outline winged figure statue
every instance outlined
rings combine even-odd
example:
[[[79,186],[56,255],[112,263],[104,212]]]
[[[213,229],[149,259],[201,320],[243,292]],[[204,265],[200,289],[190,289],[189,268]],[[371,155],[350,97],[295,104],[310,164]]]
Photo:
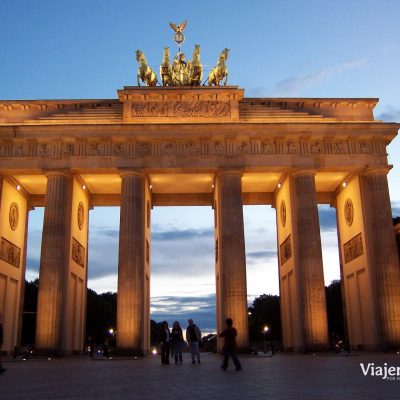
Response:
[[[169,23],[172,29],[177,33],[182,33],[184,29],[185,29],[187,24],[187,20],[185,20],[185,21],[178,25],[171,22]]]
[[[174,38],[174,41],[178,44],[179,50],[180,51],[181,44],[185,41],[185,38],[182,32],[186,28],[187,22],[187,20],[186,20],[180,24],[175,24],[171,22],[169,23],[172,29],[176,32],[173,38]]]

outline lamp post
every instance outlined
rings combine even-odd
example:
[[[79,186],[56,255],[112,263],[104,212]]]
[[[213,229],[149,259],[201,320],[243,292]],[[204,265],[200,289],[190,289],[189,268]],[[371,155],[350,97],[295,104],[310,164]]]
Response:
[[[263,330],[264,336],[264,353],[267,353],[266,344],[266,335],[269,330],[269,327],[268,326],[264,326]]]

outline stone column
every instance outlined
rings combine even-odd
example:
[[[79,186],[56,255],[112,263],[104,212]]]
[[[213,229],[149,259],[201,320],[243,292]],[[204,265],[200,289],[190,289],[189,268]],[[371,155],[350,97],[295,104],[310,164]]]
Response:
[[[58,352],[62,347],[62,312],[64,301],[66,276],[70,229],[70,215],[71,179],[68,174],[61,172],[46,173],[47,179],[47,187],[45,199],[45,208],[42,239],[37,315],[36,338],[36,346],[38,350],[48,352]]]
[[[118,278],[117,323],[117,346],[120,352],[130,352],[136,354],[143,354],[145,349],[144,333],[146,321],[144,321],[145,309],[145,266],[146,258],[145,253],[146,249],[145,236],[145,176],[137,172],[130,172],[122,174],[120,222]]]
[[[393,227],[391,207],[387,179],[387,168],[371,168],[361,178],[361,189],[364,206],[367,248],[371,261],[372,278],[374,283],[377,299],[376,307],[378,312],[381,344],[384,349],[396,349],[400,344],[400,272],[398,255]]]
[[[224,327],[226,318],[232,318],[238,332],[237,345],[240,350],[248,347],[248,317],[246,271],[246,265],[244,231],[241,181],[241,173],[236,171],[228,171],[218,174],[216,182],[216,240],[218,244],[216,249],[218,256],[216,261],[217,265],[217,302],[219,315],[217,315],[219,330]]]
[[[292,219],[294,238],[294,245],[298,283],[300,305],[300,310],[302,317],[303,338],[304,350],[313,350],[324,349],[328,347],[328,333],[325,291],[319,221],[315,186],[314,171],[298,171],[292,175],[291,201],[292,205]]]

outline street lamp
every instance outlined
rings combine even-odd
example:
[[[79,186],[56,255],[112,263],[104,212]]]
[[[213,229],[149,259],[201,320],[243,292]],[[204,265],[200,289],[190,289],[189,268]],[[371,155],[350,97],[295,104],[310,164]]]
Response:
[[[264,336],[264,353],[267,353],[266,344],[266,335],[269,330],[269,327],[268,326],[264,326],[263,330]]]

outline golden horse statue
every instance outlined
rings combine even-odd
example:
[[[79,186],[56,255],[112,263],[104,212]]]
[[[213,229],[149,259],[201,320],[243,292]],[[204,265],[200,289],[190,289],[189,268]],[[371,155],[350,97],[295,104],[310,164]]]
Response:
[[[164,47],[164,51],[163,60],[160,66],[160,74],[163,87],[164,86],[171,86],[173,82],[173,78],[172,76],[173,72],[172,67],[170,63],[170,52],[169,47]]]
[[[200,45],[195,45],[195,47],[193,53],[192,61],[188,63],[189,65],[189,84],[192,86],[199,86],[201,83],[202,78],[203,74],[203,69],[202,65],[200,61]]]
[[[210,72],[207,79],[209,86],[215,85],[216,86],[220,86],[221,82],[225,79],[224,84],[225,86],[227,84],[228,74],[228,69],[226,65],[226,61],[228,57],[229,53],[229,49],[225,48],[221,53],[217,62],[217,64]]]
[[[137,82],[139,87],[140,85],[140,80],[149,86],[156,86],[157,82],[157,77],[155,73],[148,64],[146,58],[144,54],[141,50],[136,50],[136,60],[138,61],[139,65],[137,76]]]

